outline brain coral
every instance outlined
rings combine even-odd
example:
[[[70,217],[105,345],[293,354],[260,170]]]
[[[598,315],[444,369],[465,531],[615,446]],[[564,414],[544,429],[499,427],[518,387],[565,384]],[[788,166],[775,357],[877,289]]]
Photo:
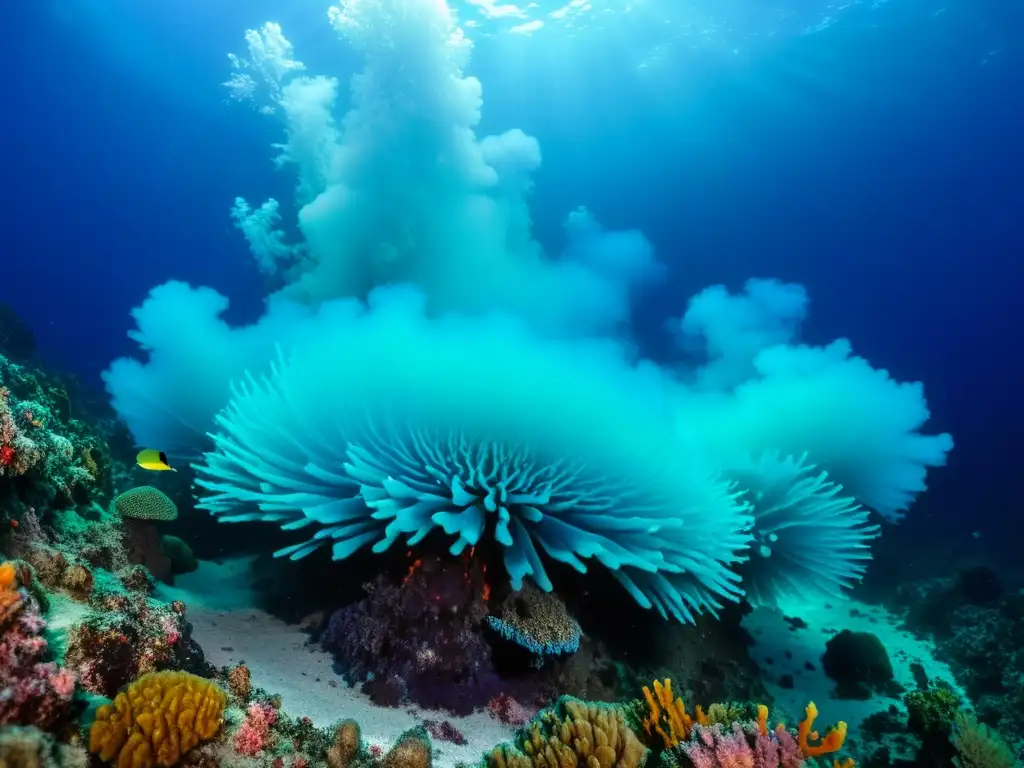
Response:
[[[348,305],[333,309],[340,316],[273,366],[268,376],[243,380],[218,418],[214,448],[196,468],[199,486],[209,492],[200,505],[225,522],[259,520],[278,522],[287,530],[321,525],[311,539],[277,552],[297,559],[331,543],[335,559],[344,559],[365,545],[380,553],[402,539],[414,546],[435,530],[450,536],[453,555],[486,540],[503,548],[504,564],[515,589],[528,577],[545,592],[553,589],[541,555],[585,573],[590,558],[607,568],[639,603],[684,622],[742,594],[732,567],[749,541],[747,509],[681,442],[667,415],[666,382],[653,367],[629,363],[623,350],[608,342],[568,342],[539,339],[515,320],[500,317],[425,319],[408,291],[394,290],[372,297],[372,311],[360,313]]]
[[[138,486],[122,493],[115,498],[112,504],[114,511],[122,517],[143,520],[168,521],[176,519],[178,515],[177,507],[172,500],[161,491],[151,486]]]
[[[89,734],[89,749],[103,760],[122,768],[171,768],[193,747],[214,737],[221,728],[227,696],[214,682],[188,673],[165,671],[143,675],[116,696],[113,703],[99,708]]]

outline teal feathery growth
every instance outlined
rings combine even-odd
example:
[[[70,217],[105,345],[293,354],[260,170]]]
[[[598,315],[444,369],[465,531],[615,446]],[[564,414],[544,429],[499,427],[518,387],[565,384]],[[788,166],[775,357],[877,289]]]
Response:
[[[257,520],[278,522],[287,530],[320,526],[311,538],[275,554],[298,559],[329,543],[335,559],[345,559],[366,545],[381,553],[400,540],[414,546],[436,530],[448,535],[455,555],[491,536],[504,550],[504,563],[514,589],[527,577],[546,592],[553,587],[540,554],[585,573],[589,559],[604,565],[639,603],[685,623],[743,595],[734,569],[749,541],[747,505],[680,443],[663,410],[665,380],[657,369],[628,363],[620,346],[607,342],[566,342],[543,339],[509,317],[425,319],[420,294],[401,287],[377,292],[366,312],[281,356],[266,377],[244,379],[216,420],[215,448],[197,465],[198,485],[208,493],[199,504],[225,522]]]

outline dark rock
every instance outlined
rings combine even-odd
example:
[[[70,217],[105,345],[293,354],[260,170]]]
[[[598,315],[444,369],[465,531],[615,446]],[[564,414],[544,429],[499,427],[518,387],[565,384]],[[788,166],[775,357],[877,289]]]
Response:
[[[893,668],[886,649],[877,636],[871,633],[844,630],[826,642],[826,650],[822,657],[825,674],[837,683],[837,694],[839,698],[868,699],[874,692],[891,694],[898,689],[894,682]]]

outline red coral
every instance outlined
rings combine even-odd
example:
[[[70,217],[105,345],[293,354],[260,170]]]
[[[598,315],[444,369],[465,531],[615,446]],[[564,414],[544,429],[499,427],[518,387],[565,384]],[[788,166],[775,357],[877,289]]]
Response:
[[[277,712],[271,705],[257,702],[250,705],[247,711],[246,718],[236,735],[234,741],[234,747],[238,753],[249,756],[256,756],[268,746],[270,741],[270,729],[277,719]]]
[[[23,591],[19,591],[21,599],[17,604],[17,610],[7,614],[0,630],[0,725],[32,725],[45,729],[52,727],[66,715],[76,684],[75,675],[69,670],[51,662],[42,662],[48,646],[42,634],[45,624],[34,599]]]

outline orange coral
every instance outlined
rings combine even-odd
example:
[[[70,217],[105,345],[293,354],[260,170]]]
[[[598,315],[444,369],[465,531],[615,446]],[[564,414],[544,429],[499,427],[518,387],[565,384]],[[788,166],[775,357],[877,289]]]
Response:
[[[667,678],[663,681],[653,681],[654,693],[646,686],[642,688],[650,713],[643,721],[642,725],[648,737],[656,733],[663,739],[665,747],[673,747],[688,739],[692,730],[694,721],[687,712],[683,700],[678,697],[673,697],[671,686],[671,679]],[[697,722],[706,725],[708,721],[699,705],[696,710]]]
[[[768,734],[767,720],[769,711],[767,706],[763,704],[759,704],[757,707],[757,718],[756,723],[759,731],[764,735]]]
[[[0,563],[0,625],[4,624],[16,614],[22,606],[23,599],[21,594],[18,590],[18,581],[17,570],[14,564],[10,562]]]
[[[841,721],[820,740],[818,732],[812,730],[813,724],[819,713],[814,702],[810,702],[805,709],[806,718],[798,724],[798,744],[802,753],[808,757],[814,757],[838,751],[844,744],[847,732],[847,724]],[[816,741],[818,744],[811,744],[810,741]]]

